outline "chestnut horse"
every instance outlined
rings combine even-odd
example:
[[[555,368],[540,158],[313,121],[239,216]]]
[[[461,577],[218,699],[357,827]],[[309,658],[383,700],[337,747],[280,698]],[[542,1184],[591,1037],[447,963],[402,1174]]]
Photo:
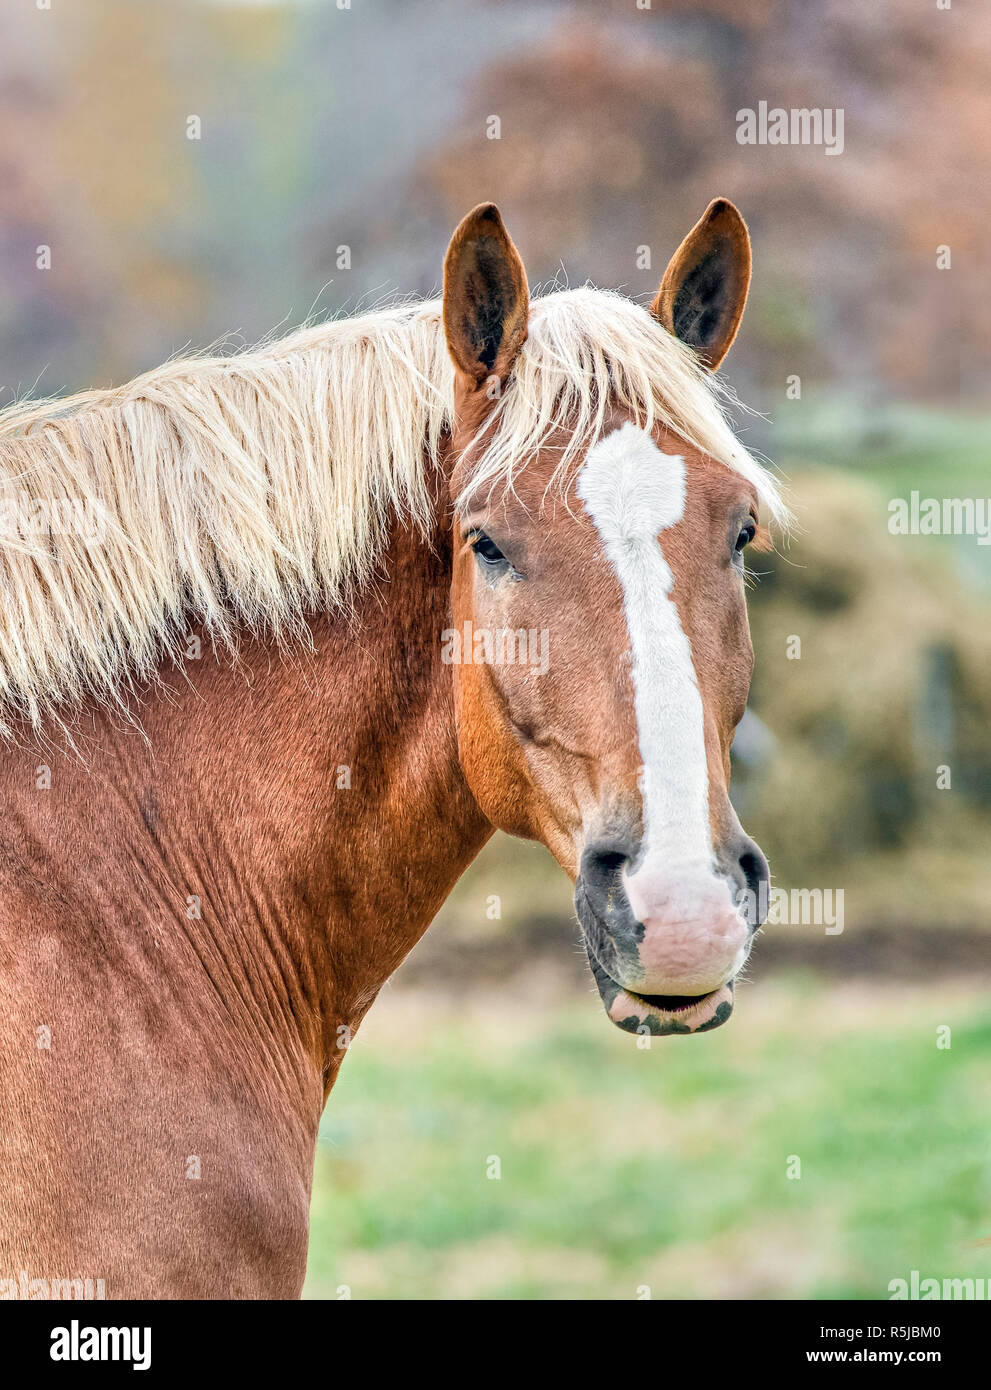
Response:
[[[495,828],[544,842],[575,883],[578,918],[604,1008],[621,1029],[659,1034],[700,1032],[725,1022],[757,920],[748,906],[768,870],[728,802],[730,740],[746,705],[752,665],[741,551],[781,509],[774,483],[728,430],[714,373],[735,335],[748,291],[751,247],[739,212],[717,199],[676,252],[650,309],[588,286],[529,300],[525,271],[494,205],[480,205],[459,225],[446,255],[443,298],[307,329],[243,355],[173,361],[120,388],[9,408],[0,418],[0,474],[6,527],[0,547],[3,828],[0,855],[0,1295],[91,1278],[112,1297],[296,1297],[305,1276],[312,1167],[320,1114],[360,1019]]]

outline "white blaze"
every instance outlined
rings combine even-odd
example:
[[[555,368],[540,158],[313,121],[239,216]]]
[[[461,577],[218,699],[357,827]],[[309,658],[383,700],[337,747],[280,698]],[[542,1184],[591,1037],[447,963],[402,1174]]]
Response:
[[[599,441],[588,453],[576,487],[598,531],[606,555],[614,568],[622,588],[631,649],[635,710],[642,766],[644,853],[628,885],[657,865],[667,878],[682,882],[713,878],[713,862],[708,807],[708,782],[702,703],[688,641],[671,594],[674,578],[664,556],[662,534],[683,518],[687,475],[683,458],[662,453],[648,433],[628,423]]]

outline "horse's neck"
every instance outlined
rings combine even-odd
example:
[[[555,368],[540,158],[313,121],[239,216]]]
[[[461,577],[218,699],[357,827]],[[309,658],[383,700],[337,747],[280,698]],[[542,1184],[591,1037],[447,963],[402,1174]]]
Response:
[[[360,599],[356,621],[319,616],[312,627],[315,650],[281,657],[259,642],[245,643],[238,669],[205,654],[166,683],[140,714],[147,741],[102,717],[82,745],[86,762],[51,759],[51,789],[36,790],[37,756],[9,755],[4,778],[18,806],[9,852],[32,860],[33,880],[53,878],[63,917],[59,928],[98,941],[100,954],[129,973],[174,972],[169,985],[178,996],[204,989],[203,1010],[237,1020],[266,1047],[290,1048],[302,1066],[318,1064],[329,1086],[351,1033],[382,984],[412,947],[490,831],[465,784],[457,756],[450,669],[439,661],[438,634],[446,625],[449,585],[446,557],[405,535],[394,541],[378,582]],[[38,911],[37,900],[26,894],[24,911]]]

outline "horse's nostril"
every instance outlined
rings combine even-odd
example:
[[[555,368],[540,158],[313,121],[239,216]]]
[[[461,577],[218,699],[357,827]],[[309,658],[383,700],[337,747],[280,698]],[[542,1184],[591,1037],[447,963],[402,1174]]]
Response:
[[[739,869],[744,884],[747,897],[747,916],[754,919],[749,923],[753,929],[761,925],[767,914],[767,890],[770,880],[769,866],[765,857],[754,841],[748,839],[738,858]]]
[[[621,872],[629,860],[629,853],[613,844],[593,844],[586,847],[581,859],[581,878],[586,892],[593,904],[601,908],[620,883]]]
[[[767,879],[767,867],[762,854],[749,851],[740,856],[739,862],[747,887],[753,892],[757,891],[761,883]]]
[[[619,851],[599,851],[596,857],[597,872],[605,877],[611,878],[619,873],[627,861],[627,856]]]

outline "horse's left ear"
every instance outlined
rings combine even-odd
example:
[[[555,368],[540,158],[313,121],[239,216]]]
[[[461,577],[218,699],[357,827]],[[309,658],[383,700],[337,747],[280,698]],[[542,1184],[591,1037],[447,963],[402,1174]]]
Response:
[[[504,382],[528,333],[529,295],[525,271],[520,257],[494,203],[478,204],[458,225],[447,250],[444,266],[443,319],[448,347],[456,366],[470,385],[477,385],[494,376]]]
[[[667,330],[696,350],[703,363],[713,371],[718,368],[735,338],[747,298],[751,273],[751,246],[746,224],[736,207],[726,199],[714,199],[672,257],[650,311]]]

